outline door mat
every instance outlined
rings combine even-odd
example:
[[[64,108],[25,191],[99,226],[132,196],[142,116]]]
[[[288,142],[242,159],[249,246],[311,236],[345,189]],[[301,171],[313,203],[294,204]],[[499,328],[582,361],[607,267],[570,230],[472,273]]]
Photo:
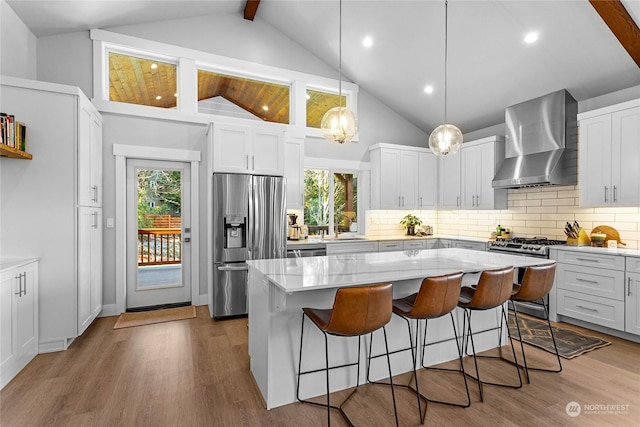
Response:
[[[611,344],[611,343],[596,337],[584,335],[575,331],[565,328],[552,325],[559,355],[566,359],[571,359],[588,352]],[[520,331],[524,342],[544,350],[551,353],[555,353],[552,338],[546,321],[520,314],[518,314],[520,321]],[[508,320],[509,324],[509,330],[513,338],[518,337],[514,316],[510,315]]]
[[[113,329],[118,329],[159,323],[194,318],[196,317],[196,307],[192,305],[191,306],[165,309],[159,310],[136,312],[131,313],[127,312],[121,314],[114,325]]]

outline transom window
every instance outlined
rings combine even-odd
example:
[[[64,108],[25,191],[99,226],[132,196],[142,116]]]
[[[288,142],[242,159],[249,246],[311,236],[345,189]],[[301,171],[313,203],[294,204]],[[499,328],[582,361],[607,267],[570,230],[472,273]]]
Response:
[[[114,52],[109,52],[109,100],[119,102],[166,108],[175,108],[177,104],[177,65],[164,62],[153,59],[131,56]]]
[[[325,113],[330,109],[337,106],[346,106],[347,98],[345,95],[340,96],[337,94],[315,90],[308,89],[306,97],[307,98],[306,119],[306,123],[307,127],[320,128],[322,119]],[[342,99],[342,105],[341,102],[341,97]]]
[[[290,86],[228,75],[198,69],[198,111],[204,113],[259,119],[265,121],[285,124],[289,124],[290,96]]]

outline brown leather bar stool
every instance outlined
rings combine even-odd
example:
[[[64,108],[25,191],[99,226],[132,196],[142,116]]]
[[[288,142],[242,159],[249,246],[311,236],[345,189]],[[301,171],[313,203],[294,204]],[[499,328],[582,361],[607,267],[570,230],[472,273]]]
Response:
[[[332,408],[338,410],[348,424],[353,426],[343,408],[359,388],[361,337],[382,328],[387,352],[387,360],[396,425],[398,425],[398,419],[388,349],[386,330],[385,325],[390,321],[392,312],[392,287],[390,283],[376,285],[341,288],[337,291],[332,309],[325,309],[303,308],[299,361],[296,396],[299,401],[327,408],[327,420],[330,427],[330,413]],[[306,371],[301,371],[302,348],[304,333],[304,322],[305,316],[309,318],[324,335],[325,347],[325,368]],[[343,402],[340,406],[331,406],[330,401],[329,370],[344,367],[357,365],[357,382],[356,387]],[[329,367],[329,356],[328,335],[343,337],[358,337],[358,362]],[[300,376],[316,372],[325,371],[326,375],[326,405],[306,400],[300,399]]]
[[[554,283],[556,267],[556,263],[546,264],[548,265],[534,266],[530,266],[526,268],[521,284],[514,284],[510,301],[512,305],[518,335],[517,339],[520,343],[523,358],[524,368],[528,383],[530,382],[529,373],[529,369],[557,373],[562,371],[562,366],[553,331],[549,318],[548,307],[544,300],[552,288]],[[542,306],[552,339],[558,364],[558,369],[551,369],[528,366],[527,362],[520,330],[520,319],[517,311],[515,302],[524,302],[537,304]]]
[[[419,414],[421,423],[424,423],[426,412],[426,403],[424,413],[421,407],[421,401],[439,403],[463,407],[468,407],[470,403],[470,397],[462,360],[462,352],[452,311],[456,308],[460,294],[463,272],[458,272],[452,274],[434,277],[428,277],[423,280],[418,292],[403,298],[393,300],[393,313],[397,315],[406,321],[409,335],[409,347],[393,351],[390,354],[411,350],[413,365],[413,374],[409,384],[399,386],[408,388],[416,393]],[[418,326],[420,320],[425,320],[425,332],[421,348],[421,363],[424,368],[441,370],[462,373],[467,396],[467,403],[463,404],[430,399],[420,393],[419,388],[416,369],[418,344],[420,335]],[[460,370],[437,368],[429,368],[424,365],[425,347],[436,343],[426,343],[426,336],[428,320],[441,317],[450,314],[460,362]],[[416,333],[414,338],[411,326],[411,320],[415,320],[415,329]],[[371,356],[371,342],[370,340],[369,359],[379,357],[383,355]],[[411,381],[415,381],[415,388],[411,387]],[[367,372],[368,378],[369,368]]]
[[[518,385],[482,381],[479,376],[477,359],[471,324],[471,315],[473,311],[488,310],[501,307],[501,316],[506,325],[507,321],[504,304],[511,296],[513,286],[514,268],[511,266],[499,269],[482,271],[479,281],[476,288],[468,287],[463,287],[459,298],[458,307],[464,308],[464,317],[463,338],[466,334],[465,348],[470,337],[476,374],[476,377],[471,376],[478,384],[481,402],[483,399],[483,384],[494,385],[515,388],[522,388],[522,380],[518,366],[516,366],[519,381]],[[515,361],[515,349],[512,341],[509,339],[514,359]],[[485,331],[479,331],[475,333],[487,332]],[[509,338],[511,337],[507,327]],[[497,329],[493,328],[486,331]]]

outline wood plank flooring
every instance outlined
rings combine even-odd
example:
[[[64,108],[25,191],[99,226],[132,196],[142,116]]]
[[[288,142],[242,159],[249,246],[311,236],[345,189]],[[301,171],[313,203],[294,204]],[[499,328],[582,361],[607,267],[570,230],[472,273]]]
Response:
[[[247,349],[247,318],[218,321],[209,318],[206,306],[200,306],[194,319],[116,330],[112,330],[116,317],[100,318],[65,352],[38,355],[0,394],[0,423],[1,427],[28,426],[308,426],[326,425],[326,412],[322,408],[297,403],[267,411],[250,376]],[[429,403],[425,425],[436,426],[634,426],[640,426],[640,345],[588,330],[587,333],[612,341],[612,345],[563,362],[564,370],[560,374],[532,372],[531,383],[518,390],[485,386],[485,402],[480,402],[476,382],[470,382],[472,405],[465,409]],[[368,385],[361,388],[346,409],[357,426],[381,426],[394,425],[389,387]],[[431,396],[461,398],[462,382],[457,374],[423,372],[419,375],[421,390]],[[404,389],[397,389],[396,396],[401,426],[419,426],[415,395]],[[480,365],[481,375],[517,379],[513,366],[489,360]],[[629,405],[616,413],[601,410],[586,414],[584,405]],[[544,363],[549,359],[545,353],[527,346],[530,363]],[[584,411],[576,417],[569,417],[564,408],[572,401],[579,402]],[[335,412],[332,416],[332,425],[346,425]],[[332,395],[333,402],[338,402],[345,392]],[[394,381],[407,381],[407,374],[395,377]],[[393,357],[410,357],[408,352]]]

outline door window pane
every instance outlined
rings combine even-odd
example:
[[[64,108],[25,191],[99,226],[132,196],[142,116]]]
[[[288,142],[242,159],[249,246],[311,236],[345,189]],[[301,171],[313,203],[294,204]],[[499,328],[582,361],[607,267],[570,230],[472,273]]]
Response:
[[[289,124],[290,96],[290,86],[228,75],[198,69],[198,111],[204,113],[252,119],[285,124]]]
[[[177,104],[177,85],[176,81],[177,71],[177,65],[156,60],[130,56],[109,51],[109,100],[119,102],[151,106],[163,108],[175,108]]]

